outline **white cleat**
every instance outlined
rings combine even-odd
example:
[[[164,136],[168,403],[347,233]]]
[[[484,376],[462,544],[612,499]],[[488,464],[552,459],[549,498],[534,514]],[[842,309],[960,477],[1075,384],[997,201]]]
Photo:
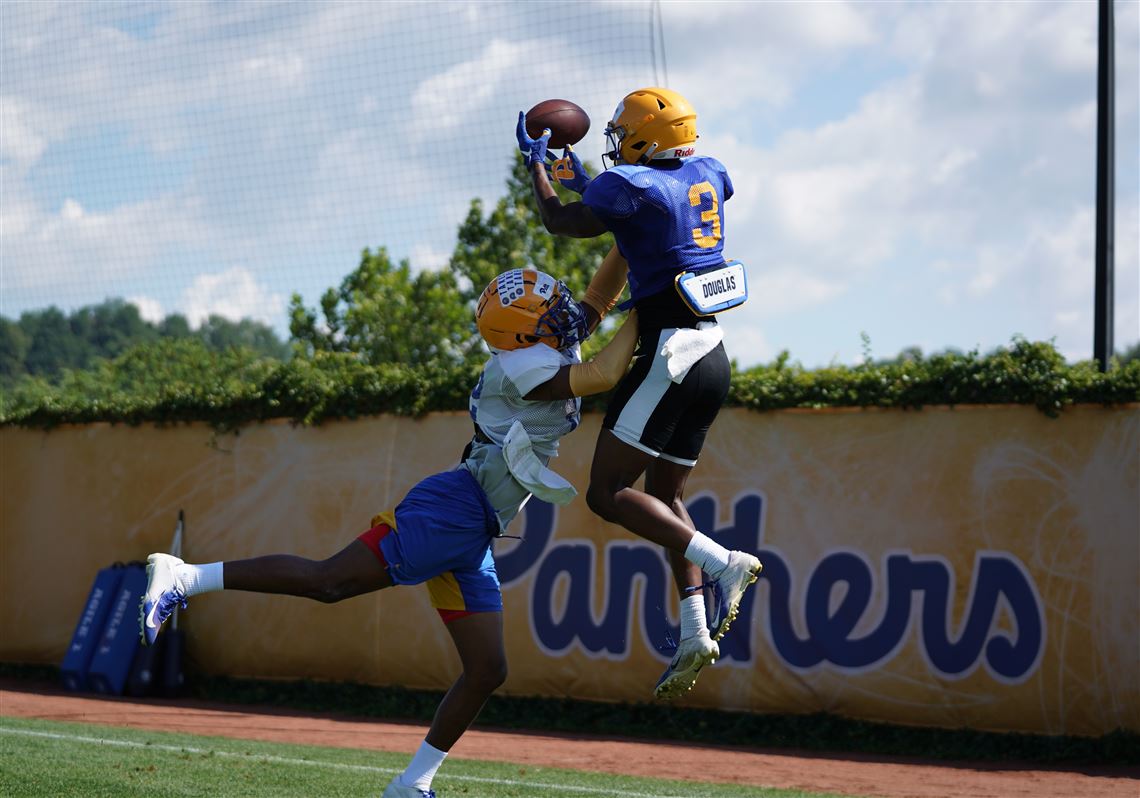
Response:
[[[668,666],[655,687],[654,692],[655,697],[662,700],[670,700],[689,692],[695,684],[701,669],[705,666],[714,663],[719,656],[719,646],[706,634],[698,634],[682,640]]]
[[[186,608],[185,588],[175,573],[176,566],[183,564],[183,560],[168,554],[154,553],[148,556],[147,574],[148,578],[147,587],[140,603],[140,624],[143,641],[146,645],[153,645],[161,627],[179,605]]]
[[[437,798],[436,793],[432,790],[423,791],[417,788],[403,785],[399,783],[399,778],[397,775],[388,785],[380,798]]]
[[[762,569],[762,565],[758,558],[746,552],[740,551],[730,551],[727,568],[713,581],[714,603],[713,618],[710,624],[710,635],[713,640],[721,640],[738,614],[741,601],[748,587],[755,582]]]

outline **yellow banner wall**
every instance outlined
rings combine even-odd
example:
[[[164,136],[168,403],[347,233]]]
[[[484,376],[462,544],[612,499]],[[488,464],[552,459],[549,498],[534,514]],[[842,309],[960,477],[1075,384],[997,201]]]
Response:
[[[1123,408],[1076,407],[1055,421],[1025,407],[932,408],[921,411],[724,412],[714,426],[704,456],[689,482],[688,508],[698,526],[730,547],[756,550],[766,567],[722,647],[722,660],[705,672],[685,704],[738,710],[834,713],[910,724],[1096,735],[1121,727],[1140,732],[1140,405]],[[468,415],[456,412],[415,420],[388,416],[305,429],[274,422],[219,437],[203,424],[164,428],[93,425],[46,432],[0,429],[3,459],[0,530],[0,661],[59,663],[97,569],[168,548],[179,508],[186,511],[185,559],[204,562],[286,551],[320,559],[336,552],[423,476],[453,466],[471,430]],[[504,693],[645,702],[668,657],[658,651],[676,617],[675,591],[661,550],[593,517],[581,497],[562,509],[533,501],[511,530],[525,539],[497,541],[511,671]],[[330,606],[300,599],[233,592],[199,597],[181,617],[192,661],[208,672],[242,676],[329,679],[442,690],[458,674],[458,661],[422,587],[398,588]],[[583,490],[601,417],[590,414],[564,444],[556,468]]]

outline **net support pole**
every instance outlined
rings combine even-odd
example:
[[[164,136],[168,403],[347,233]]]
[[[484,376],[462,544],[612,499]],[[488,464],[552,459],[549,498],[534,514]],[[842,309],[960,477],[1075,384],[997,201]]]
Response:
[[[1114,31],[1112,0],[1098,0],[1098,40],[1096,202],[1094,329],[1094,357],[1102,371],[1107,371],[1113,352],[1114,271],[1113,262],[1114,238]]]

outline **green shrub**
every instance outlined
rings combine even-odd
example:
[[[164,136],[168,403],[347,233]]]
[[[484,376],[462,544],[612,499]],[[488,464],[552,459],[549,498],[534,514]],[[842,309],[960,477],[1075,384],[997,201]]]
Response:
[[[166,340],[135,347],[117,358],[98,362],[90,371],[66,371],[57,382],[27,377],[2,398],[0,424],[47,428],[64,423],[106,422],[135,424],[205,421],[222,430],[272,418],[284,418],[302,424],[386,413],[417,416],[428,412],[466,410],[468,394],[478,375],[479,365],[393,363],[374,366],[349,352],[317,352],[282,362],[241,347],[215,353],[196,340]],[[785,354],[771,364],[735,372],[728,404],[763,411],[790,408],[860,407],[920,408],[926,405],[1028,404],[1053,417],[1072,404],[1116,404],[1140,401],[1140,361],[1135,360],[1101,374],[1091,361],[1069,365],[1051,344],[1015,339],[1010,346],[983,356],[976,352],[913,357],[898,362],[808,369],[789,363]],[[603,408],[606,396],[588,400],[587,409]]]

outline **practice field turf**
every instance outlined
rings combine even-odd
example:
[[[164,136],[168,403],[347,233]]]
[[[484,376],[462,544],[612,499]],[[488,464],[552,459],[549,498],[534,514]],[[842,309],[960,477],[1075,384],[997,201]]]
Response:
[[[386,782],[406,764],[407,755],[268,743],[215,737],[195,736],[79,724],[4,718],[0,719],[0,795],[16,798],[36,796],[74,796],[115,798],[185,796],[284,798],[322,798],[379,796]],[[649,779],[455,759],[447,762],[433,785],[443,798],[572,798],[576,796],[615,798],[822,798],[819,793]]]

